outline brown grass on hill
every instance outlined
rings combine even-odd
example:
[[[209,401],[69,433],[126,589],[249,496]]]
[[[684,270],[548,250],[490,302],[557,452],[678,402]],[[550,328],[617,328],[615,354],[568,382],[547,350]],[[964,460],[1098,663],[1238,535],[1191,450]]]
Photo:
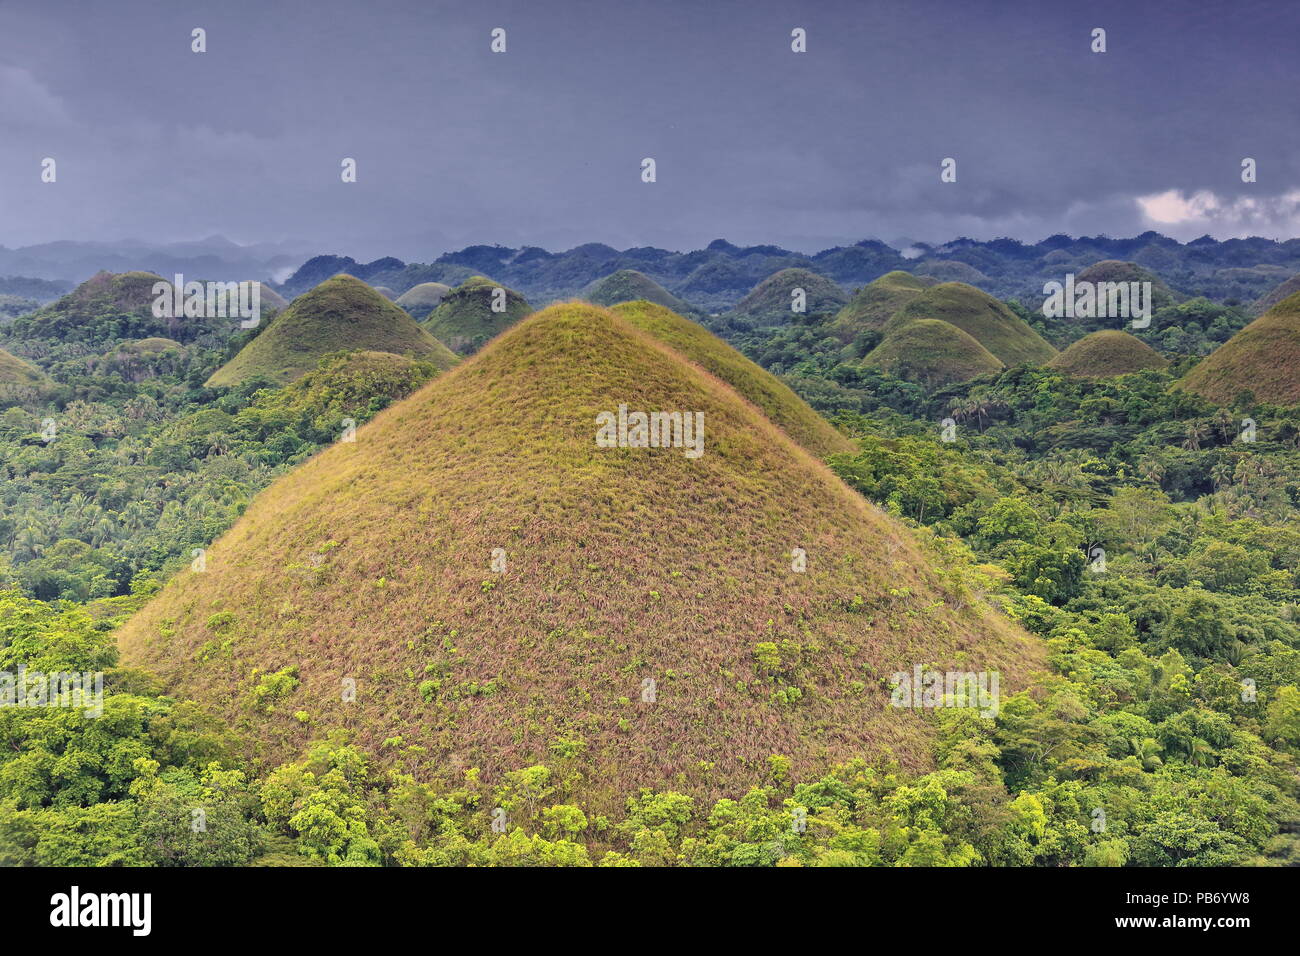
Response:
[[[589,806],[613,808],[640,785],[714,796],[751,784],[771,754],[788,755],[798,775],[853,757],[893,752],[909,766],[926,763],[927,717],[888,706],[887,676],[917,663],[1001,673],[1004,695],[1043,663],[1041,646],[966,590],[955,567],[939,569],[911,533],[856,493],[722,381],[609,310],[571,302],[548,308],[504,333],[478,355],[376,417],[349,442],[333,446],[273,484],[208,552],[206,573],[183,572],[121,630],[124,660],[156,669],[173,688],[209,702],[258,739],[267,758],[288,757],[333,726],[351,728],[360,743],[428,777],[480,767],[486,780],[539,761],[573,776]],[[621,403],[633,410],[705,412],[705,452],[693,461],[679,449],[596,448],[596,415]],[[340,700],[344,678],[357,681],[356,703]],[[807,551],[806,573],[791,570],[796,546]],[[504,574],[489,569],[496,548],[507,554]],[[301,683],[264,677],[294,667]],[[646,680],[656,681],[656,701],[641,701]]]

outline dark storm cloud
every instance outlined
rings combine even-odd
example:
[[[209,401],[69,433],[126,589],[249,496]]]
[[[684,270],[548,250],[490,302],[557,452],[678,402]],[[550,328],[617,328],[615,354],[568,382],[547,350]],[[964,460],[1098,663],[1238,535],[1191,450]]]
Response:
[[[341,253],[426,258],[476,241],[566,247],[586,241],[691,248],[718,237],[811,249],[862,238],[1040,237],[1054,232],[1132,234],[1153,227],[1175,236],[1296,235],[1300,192],[1300,129],[1294,117],[1300,8],[1277,3],[824,2],[339,2],[0,2],[0,242],[10,246],[60,238],[173,240],[221,233],[242,242],[299,237]],[[1246,155],[1259,160],[1259,183],[1242,184],[1239,164]],[[39,182],[39,163],[46,155],[58,160],[58,183]],[[658,162],[658,183],[642,184],[638,164],[648,155]],[[341,158],[357,158],[359,182],[339,182]],[[958,183],[939,182],[939,161],[957,158]],[[808,29],[808,53],[789,52],[793,27]],[[189,52],[193,27],[207,29],[209,53]],[[507,29],[508,53],[488,51],[493,27]],[[1107,29],[1108,53],[1089,52],[1092,28]]]

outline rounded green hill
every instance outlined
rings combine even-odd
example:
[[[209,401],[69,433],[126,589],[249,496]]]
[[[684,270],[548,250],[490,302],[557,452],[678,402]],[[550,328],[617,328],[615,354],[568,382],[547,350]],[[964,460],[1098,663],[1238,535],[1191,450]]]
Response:
[[[949,323],[934,319],[914,319],[889,333],[879,345],[862,360],[863,367],[878,369],[890,375],[933,388],[964,382],[983,375],[997,373],[1005,367],[1003,363],[966,332]]]
[[[848,302],[848,295],[833,281],[803,268],[790,268],[782,270],[763,280],[732,309],[730,316],[752,326],[784,325],[796,318],[810,318],[835,314]],[[804,310],[802,314],[792,311],[795,289],[802,289],[804,293]]]
[[[1101,260],[1086,267],[1075,276],[1076,285],[1081,282],[1105,283],[1114,282],[1120,283],[1147,282],[1152,283],[1152,300],[1153,310],[1176,304],[1183,299],[1169,287],[1161,278],[1151,271],[1136,263],[1120,260]]]
[[[453,350],[462,354],[471,354],[487,342],[531,313],[531,307],[522,295],[483,276],[473,276],[448,293],[422,324],[425,329]],[[504,311],[494,311],[493,306],[497,302],[504,302]],[[498,288],[504,292],[504,300],[497,292]]]
[[[935,285],[937,280],[927,277],[919,277],[900,270],[894,270],[858,289],[829,326],[829,331],[847,345],[864,331],[883,329],[889,318],[929,287]]]
[[[704,799],[736,790],[774,753],[788,758],[791,776],[804,779],[846,760],[888,752],[904,766],[929,766],[933,722],[914,710],[891,707],[889,689],[869,675],[889,675],[923,660],[938,668],[999,671],[1004,693],[1015,693],[1045,661],[1041,644],[981,602],[955,602],[948,581],[910,531],[856,493],[726,383],[610,310],[572,302],[540,311],[358,430],[355,441],[335,443],[271,485],[208,551],[205,574],[180,573],[117,633],[124,661],[158,673],[170,691],[198,699],[253,736],[268,761],[290,756],[339,727],[371,753],[396,736],[406,744],[382,758],[432,780],[463,786],[465,768],[478,767],[487,787],[562,750],[569,791],[601,812],[614,812],[637,787],[668,788]],[[602,447],[597,429],[623,411],[704,419],[700,455],[678,447]],[[899,592],[925,615],[874,613],[897,605]],[[272,697],[258,691],[260,678],[290,672]],[[806,571],[791,571],[794,548],[806,550]],[[348,678],[355,682],[355,699],[339,694]]]
[[[622,303],[642,300],[657,304],[681,315],[693,311],[689,304],[675,296],[654,280],[636,270],[620,270],[589,285],[580,297],[599,305],[612,306]]]
[[[1285,405],[1300,403],[1300,291],[1283,300],[1239,332],[1195,366],[1180,382],[1182,387],[1220,405],[1232,404],[1243,392],[1250,392],[1256,401]]]
[[[1094,332],[1073,343],[1047,363],[1047,367],[1058,370],[1072,378],[1106,378],[1149,369],[1164,369],[1170,363],[1155,350],[1134,336],[1121,330],[1108,329]]]
[[[344,349],[372,350],[412,356],[449,369],[457,358],[430,334],[418,326],[409,315],[359,279],[340,273],[295,299],[289,308],[279,313],[268,326],[208,380],[208,387],[232,386],[258,377],[285,384],[314,369],[324,355]]]
[[[400,306],[414,312],[427,311],[437,306],[451,290],[451,286],[438,282],[425,282],[416,285],[409,289],[396,299],[396,303]]]
[[[917,319],[939,319],[965,332],[1005,365],[1012,366],[1022,363],[1041,365],[1056,355],[1056,349],[999,300],[972,286],[957,282],[939,284],[925,290],[900,309],[885,325],[886,338],[908,323]]]

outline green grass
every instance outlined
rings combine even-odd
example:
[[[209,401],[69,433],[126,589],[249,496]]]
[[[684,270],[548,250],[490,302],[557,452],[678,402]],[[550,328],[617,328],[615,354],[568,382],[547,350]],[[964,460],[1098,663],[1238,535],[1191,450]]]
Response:
[[[863,359],[862,365],[932,388],[968,381],[981,375],[994,374],[1005,367],[1002,362],[965,331],[944,321],[933,319],[914,319],[891,331],[878,346]]]
[[[1136,337],[1124,331],[1111,329],[1094,332],[1075,342],[1047,363],[1047,367],[1055,369],[1075,378],[1103,378],[1132,373],[1146,369],[1165,369],[1169,363],[1156,351]]]
[[[660,305],[644,301],[617,304],[613,311],[640,329],[652,335],[723,381],[755,405],[799,443],[821,458],[833,453],[853,450],[854,444],[837,431],[786,385],[706,329]]]
[[[848,295],[833,281],[802,268],[792,268],[779,271],[761,282],[733,308],[731,315],[753,326],[788,324],[796,316],[792,311],[792,291],[801,287],[806,294],[804,315],[810,317],[837,313],[848,301]]]
[[[0,386],[39,387],[50,383],[47,377],[36,367],[24,360],[0,348]]]
[[[828,330],[847,345],[864,331],[883,329],[890,317],[937,281],[926,277],[918,277],[897,269],[860,288],[836,316]]]
[[[975,287],[956,281],[933,286],[914,298],[894,315],[885,325],[886,337],[906,324],[917,319],[936,319],[944,321],[964,331],[1008,367],[1021,363],[1044,364],[1056,354],[1056,349],[1000,301]]]
[[[1239,332],[1194,367],[1180,382],[1182,387],[1221,405],[1231,404],[1241,392],[1252,392],[1256,401],[1285,405],[1300,403],[1300,291],[1283,300]]]
[[[295,299],[289,308],[275,316],[269,326],[207,380],[210,387],[234,385],[260,376],[279,383],[287,383],[314,369],[324,355],[348,348],[410,355],[448,369],[457,358],[430,334],[418,326],[407,313],[360,280],[341,273]]]
[[[522,295],[482,276],[474,276],[447,294],[421,326],[459,354],[471,354],[488,341],[515,324],[533,311]],[[495,288],[504,288],[506,293],[505,312],[492,312]]]
[[[882,677],[922,661],[1000,672],[1009,691],[1043,665],[1042,647],[963,588],[903,526],[866,501],[722,381],[609,309],[567,303],[539,312],[358,431],[355,442],[336,444],[274,483],[208,551],[206,573],[182,572],[119,632],[124,661],[156,670],[173,690],[196,696],[254,736],[268,759],[290,756],[332,728],[346,728],[373,753],[394,736],[420,748],[403,754],[425,774],[452,778],[475,766],[488,783],[535,761],[559,765],[590,806],[613,809],[640,785],[714,796],[748,784],[773,753],[788,756],[796,777],[861,754],[892,752],[904,765],[925,766],[931,724],[917,713],[890,708]],[[597,449],[594,416],[621,403],[640,410],[702,411],[706,451],[694,461],[675,449]],[[262,676],[293,666],[299,683],[259,709],[253,691]],[[777,645],[779,666],[762,666],[758,644]],[[794,547],[808,550],[807,572],[790,570]],[[505,574],[489,570],[495,547],[509,555]],[[216,638],[208,622],[223,611],[235,616]],[[356,680],[356,702],[341,700],[342,679]],[[640,701],[645,680],[657,683],[657,702]]]
[[[623,269],[593,283],[582,293],[581,298],[599,305],[612,306],[622,303],[644,300],[664,307],[678,314],[683,314],[694,311],[689,304],[675,296],[654,280],[635,270]]]

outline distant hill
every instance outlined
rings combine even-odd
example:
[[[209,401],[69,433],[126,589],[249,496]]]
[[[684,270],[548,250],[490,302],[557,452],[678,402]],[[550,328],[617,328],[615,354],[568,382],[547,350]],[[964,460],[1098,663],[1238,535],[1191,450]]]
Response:
[[[173,281],[149,272],[130,272],[119,274],[100,272],[79,285],[66,295],[30,314],[17,319],[5,329],[11,340],[41,340],[96,351],[124,342],[152,338],[167,338],[186,344],[199,343],[206,347],[222,347],[239,328],[240,319],[234,315],[189,317],[183,315],[159,318],[153,315],[155,283]],[[283,307],[284,300],[268,286],[262,283],[262,309],[266,314]]]
[[[99,360],[93,361],[93,367],[98,371],[115,373],[131,381],[141,381],[175,371],[181,367],[187,350],[180,342],[159,336],[144,339],[123,342],[111,350]]]
[[[396,299],[396,303],[414,314],[423,317],[440,303],[451,290],[451,286],[438,282],[424,282],[412,287]]]
[[[1185,297],[1175,292],[1154,272],[1134,262],[1114,260],[1102,260],[1078,271],[1075,276],[1076,287],[1081,282],[1102,283],[1116,283],[1151,282],[1152,312],[1184,301]],[[1123,322],[1123,318],[1096,316],[1087,318],[1079,317],[1064,318],[1057,320],[1087,330],[1114,328],[1117,322]]]
[[[1085,378],[1102,378],[1131,373],[1146,369],[1164,369],[1170,363],[1148,345],[1129,333],[1114,328],[1094,332],[1075,342],[1047,363],[1048,367],[1058,370],[1072,377]]]
[[[1278,285],[1263,296],[1253,302],[1248,309],[1248,314],[1257,317],[1262,315],[1278,303],[1300,291],[1300,272]]]
[[[1057,352],[1052,346],[1004,304],[986,293],[964,283],[950,282],[931,287],[912,299],[885,324],[886,338],[907,323],[919,319],[936,319],[944,321],[964,331],[1008,367],[1021,363],[1042,364],[1050,360]]]
[[[569,793],[600,812],[614,812],[641,785],[709,798],[738,791],[773,754],[785,756],[793,779],[809,779],[838,762],[888,753],[904,766],[927,766],[936,722],[917,710],[892,707],[883,676],[917,666],[999,672],[1004,700],[1045,664],[1043,645],[979,600],[961,599],[910,531],[858,495],[728,385],[608,309],[572,303],[550,307],[503,333],[474,357],[374,418],[350,443],[337,442],[270,486],[208,551],[205,574],[181,572],[117,633],[124,661],[159,674],[169,691],[196,698],[254,738],[264,759],[291,757],[335,728],[346,728],[359,747],[424,779],[463,786],[465,770],[478,767],[487,793],[510,771],[559,760]],[[702,454],[689,458],[684,448],[597,447],[597,416],[628,411],[704,415]],[[793,548],[806,550],[806,571],[792,569]],[[339,692],[351,679],[355,699]]]
[[[791,268],[782,270],[766,278],[738,303],[730,313],[731,317],[751,326],[782,325],[790,323],[797,315],[792,309],[794,291],[801,288],[805,295],[803,316],[808,318],[837,313],[848,301],[848,295],[832,281],[805,269]]]
[[[888,333],[880,344],[861,361],[864,367],[878,369],[890,375],[933,388],[964,382],[983,375],[997,373],[1005,367],[1003,362],[990,352],[968,333],[945,321],[934,319],[913,319]]]
[[[897,240],[893,246],[871,239],[810,254],[770,245],[741,246],[718,238],[702,249],[680,251],[651,247],[616,249],[600,243],[586,243],[563,252],[531,247],[477,245],[445,253],[430,263],[407,263],[388,257],[363,264],[344,256],[319,256],[309,260],[285,282],[286,294],[296,294],[340,271],[402,292],[430,280],[455,286],[474,274],[488,275],[536,303],[579,297],[586,287],[620,270],[634,270],[652,277],[670,293],[709,313],[725,313],[766,278],[786,268],[800,268],[826,278],[846,289],[858,288],[896,270],[968,283],[1002,300],[1017,299],[1032,309],[1042,302],[1042,285],[1102,262],[1130,264],[1157,275],[1185,293],[1215,300],[1257,300],[1284,279],[1300,271],[1300,238],[1282,242],[1258,237],[1220,242],[1206,237],[1184,244],[1152,231],[1128,238],[1054,235],[1034,244],[1008,239],[981,241],[964,238],[941,244]]]
[[[636,270],[624,269],[607,276],[584,289],[581,298],[599,305],[612,306],[625,302],[643,300],[660,305],[678,314],[686,314],[695,310],[687,303],[670,293],[658,283]]]
[[[906,272],[895,270],[858,289],[836,316],[828,329],[845,344],[853,341],[860,333],[870,330],[882,330],[889,318],[927,288],[936,284],[939,280],[926,276],[915,276]]]
[[[518,293],[482,276],[474,276],[447,294],[423,323],[423,327],[453,350],[461,354],[470,354],[501,332],[515,324],[533,311],[527,301]],[[493,311],[497,288],[504,289],[504,312]]]
[[[1295,293],[1275,305],[1200,362],[1181,381],[1181,386],[1220,405],[1232,404],[1241,392],[1251,392],[1256,401],[1285,405],[1300,403],[1300,293]]]
[[[447,369],[456,362],[455,356],[402,310],[360,280],[339,274],[299,297],[206,382],[209,387],[231,386],[255,377],[286,384],[316,367],[323,355],[344,349],[360,349],[411,355]]]
[[[794,439],[819,457],[838,452],[852,452],[855,444],[836,430],[781,381],[701,326],[657,304],[645,301],[618,304],[613,311],[634,326],[652,335],[731,386],[735,391],[761,409],[767,417],[780,426]]]

